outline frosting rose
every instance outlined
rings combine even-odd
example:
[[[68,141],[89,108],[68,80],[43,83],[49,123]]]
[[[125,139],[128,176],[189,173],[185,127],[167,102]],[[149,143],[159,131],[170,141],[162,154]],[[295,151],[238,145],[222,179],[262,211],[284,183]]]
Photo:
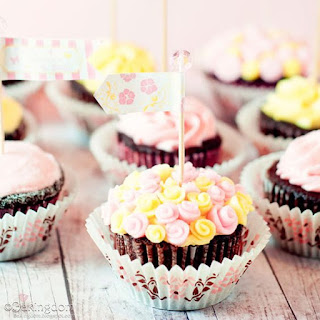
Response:
[[[210,169],[208,169],[200,168],[200,172],[199,176],[204,176],[211,180],[212,182],[216,183],[220,181],[221,180],[221,176],[217,173],[214,171]]]
[[[213,222],[207,219],[201,218],[192,222],[190,225],[190,230],[192,235],[201,242],[208,243],[213,239],[216,233],[216,228]]]
[[[154,172],[155,171],[149,169],[142,173],[140,177],[140,183],[141,189],[139,189],[143,192],[150,193],[154,193],[160,191],[161,191],[160,180],[161,182],[160,176]]]
[[[213,183],[211,179],[206,176],[203,175],[196,178],[195,182],[196,186],[200,189],[201,192],[206,192]]]
[[[225,192],[219,187],[215,185],[214,185],[210,187],[207,192],[209,195],[213,204],[216,205],[223,205],[225,201]]]
[[[126,216],[123,220],[123,229],[130,235],[134,238],[139,238],[144,236],[147,228],[149,224],[149,221],[146,215],[141,213],[133,213],[133,214]]]
[[[140,175],[141,175],[138,171],[134,171],[126,177],[123,183],[123,185],[129,188],[138,189],[139,189],[140,185]]]
[[[170,223],[166,225],[165,229],[166,231],[166,238],[168,242],[174,245],[179,246],[183,245],[183,244],[186,240],[189,234],[189,229],[190,231],[189,225],[185,222],[181,220],[177,220],[175,221]]]
[[[190,201],[194,201],[197,203],[202,215],[206,214],[210,209],[211,209],[212,205],[211,199],[208,193],[203,192],[201,193],[190,193],[187,195],[187,199]]]
[[[281,179],[288,180],[291,184],[299,186],[306,191],[315,192],[320,192],[320,147],[319,143],[320,139],[320,130],[315,130],[292,141],[280,159],[277,168],[277,175],[279,175]]]
[[[179,214],[178,207],[174,204],[169,202],[167,203],[162,204],[156,209],[155,214],[157,221],[161,224],[167,224],[172,222],[178,219],[179,218]]]
[[[165,228],[161,225],[149,225],[146,230],[145,234],[146,234],[147,239],[154,243],[158,243],[162,242],[165,238],[166,234]]]
[[[154,216],[155,212],[155,210],[160,204],[160,202],[158,198],[155,194],[150,193],[146,193],[139,196],[139,197],[137,200],[137,205],[135,210],[136,212],[140,212],[146,214],[148,218],[149,217]]]
[[[175,114],[167,112],[147,112],[143,113],[135,114],[134,113],[121,116],[117,126],[118,131],[132,138],[136,144],[143,145],[152,146],[160,150],[171,152],[178,150],[178,122]],[[194,98],[192,97],[187,97],[184,104],[185,118],[185,148],[201,146],[203,142],[216,136],[217,132],[216,130],[215,119],[210,109]]]
[[[182,188],[178,186],[171,186],[164,189],[163,192],[158,195],[161,201],[161,202],[165,203],[166,202],[171,202],[177,204],[182,202],[185,198],[185,190]]]
[[[201,214],[197,203],[196,202],[184,201],[180,204],[178,204],[179,215],[180,219],[190,224],[193,221],[199,218]]]
[[[235,193],[235,186],[232,180],[228,178],[225,177],[220,180],[217,185],[224,191],[226,200],[231,198]]]
[[[253,203],[251,198],[249,195],[239,192],[238,192],[226,203],[228,204],[233,208],[236,213],[238,217],[238,224],[246,225],[247,221],[247,217],[248,213],[254,210]]]
[[[170,177],[173,170],[168,164],[158,164],[160,165],[156,165],[151,169],[157,174],[158,174],[162,182],[166,181],[168,177],[169,178]]]
[[[110,225],[111,221],[111,217],[114,212],[119,208],[120,204],[119,200],[118,199],[115,194],[115,189],[110,189],[108,195],[108,201],[102,205],[102,211],[101,215],[106,225]]]
[[[122,235],[126,234],[126,230],[123,227],[123,222],[125,218],[129,215],[130,215],[130,211],[129,211],[124,208],[120,208],[112,214],[111,219],[111,231],[118,234]]]
[[[122,200],[125,205],[126,206],[128,210],[134,210],[136,206],[136,201],[140,194],[140,192],[130,189],[132,190],[127,190],[123,191],[122,196]]]
[[[223,206],[216,205],[218,206],[213,207],[209,213],[208,215],[208,219],[212,221],[215,225],[217,234],[225,235],[229,235],[233,233],[236,229],[238,224],[238,217],[234,209],[230,206]]]
[[[187,183],[192,181],[196,179],[198,177],[199,173],[197,169],[195,168],[191,162],[186,162],[184,168],[183,183]],[[180,175],[179,168],[177,165],[175,169],[172,173],[172,177],[177,181],[180,182]]]
[[[200,193],[200,189],[198,188],[194,182],[187,182],[189,183],[184,183],[182,186],[186,193],[187,194],[191,192]]]

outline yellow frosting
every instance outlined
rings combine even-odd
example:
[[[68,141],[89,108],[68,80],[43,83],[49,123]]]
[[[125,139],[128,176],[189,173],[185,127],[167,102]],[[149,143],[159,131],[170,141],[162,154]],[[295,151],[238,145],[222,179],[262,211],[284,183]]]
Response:
[[[247,81],[253,81],[259,78],[260,74],[259,71],[259,62],[255,60],[251,60],[253,61],[247,61],[242,64],[242,78]]]
[[[133,172],[125,178],[123,185],[128,188],[137,189],[139,188],[140,180],[140,172],[136,171]]]
[[[4,96],[2,100],[3,115],[4,131],[6,133],[12,133],[16,130],[17,130],[21,123],[23,118],[23,110],[21,104],[12,98],[7,96]]]
[[[246,225],[247,221],[247,213],[254,210],[253,204],[252,200],[250,196],[241,192],[237,192],[229,201],[228,203],[235,211],[238,217],[238,223],[244,225]]]
[[[185,198],[186,194],[184,189],[178,186],[167,186],[163,191],[163,192],[158,195],[161,201],[161,202],[165,203],[166,202],[171,202],[177,204],[182,202]]]
[[[148,218],[154,216],[154,211],[160,204],[160,202],[158,198],[155,194],[147,193],[146,194],[142,194],[137,200],[136,212],[141,212],[146,214]]]
[[[266,115],[277,121],[281,121],[288,122],[307,130],[316,129],[320,128],[320,86],[308,79],[298,76],[279,81],[275,89],[275,92],[269,95],[266,102],[261,109]]]
[[[123,228],[123,222],[124,218],[130,214],[130,212],[124,208],[120,208],[122,209],[118,209],[116,212],[115,211],[111,217],[111,231],[118,234],[122,235],[126,234],[126,232]]]
[[[191,192],[187,194],[187,198],[189,201],[193,201],[197,202],[199,208],[202,216],[203,215],[205,214],[212,208],[212,204],[211,199],[208,193],[204,192],[200,193],[193,192]]]
[[[191,223],[190,226],[190,232],[191,232],[183,246],[194,245],[201,245],[208,244],[214,237],[216,233],[216,228],[213,222],[210,220],[202,218],[199,218]]]
[[[196,186],[201,190],[199,191],[206,192],[213,183],[208,177],[204,176],[200,176],[196,178],[195,182]]]
[[[161,225],[155,225],[151,224],[147,227],[146,232],[146,236],[150,241],[154,243],[158,243],[162,242],[165,238],[166,232],[165,233],[165,228]]]
[[[99,71],[104,75],[111,73],[119,73],[142,72],[155,72],[155,64],[152,57],[146,50],[128,43],[106,43],[98,48],[89,58],[89,62]],[[81,80],[80,82],[85,86],[87,90],[93,93],[97,90],[102,81],[95,80]]]
[[[157,173],[160,177],[161,181],[164,182],[170,177],[173,170],[168,164],[158,164],[160,165],[156,165],[153,167],[153,171]]]
[[[284,76],[288,78],[298,75],[302,74],[302,67],[301,63],[298,59],[294,58],[292,58],[284,62],[283,68]]]

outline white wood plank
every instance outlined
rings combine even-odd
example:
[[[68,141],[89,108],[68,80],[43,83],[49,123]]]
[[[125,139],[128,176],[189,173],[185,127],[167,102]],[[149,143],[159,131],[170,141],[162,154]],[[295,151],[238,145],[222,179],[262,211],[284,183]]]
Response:
[[[22,319],[34,318],[36,319],[46,315],[60,319],[60,317],[70,318],[70,306],[67,295],[61,262],[59,248],[56,233],[53,233],[49,246],[39,253],[28,258],[11,262],[0,262],[0,319],[13,319],[17,318]]]
[[[311,259],[295,256],[271,245],[269,245],[266,250],[266,255],[273,269],[279,283],[297,319],[320,319],[320,261],[316,259]]]

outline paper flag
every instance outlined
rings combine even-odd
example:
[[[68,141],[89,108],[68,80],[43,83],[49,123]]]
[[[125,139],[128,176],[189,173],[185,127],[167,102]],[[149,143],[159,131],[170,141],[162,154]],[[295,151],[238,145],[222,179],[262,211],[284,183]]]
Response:
[[[144,112],[167,111],[171,111],[180,106],[183,92],[183,74],[179,72],[162,72],[158,73],[141,73],[115,74],[109,75],[104,81],[94,95],[94,96],[107,114],[122,114],[134,112]]]
[[[96,70],[88,63],[88,58],[94,49],[98,47],[102,42],[101,40],[59,39],[60,40],[41,39],[5,38],[0,38],[0,72],[1,80],[39,80],[43,81],[50,80],[73,80],[97,78]]]

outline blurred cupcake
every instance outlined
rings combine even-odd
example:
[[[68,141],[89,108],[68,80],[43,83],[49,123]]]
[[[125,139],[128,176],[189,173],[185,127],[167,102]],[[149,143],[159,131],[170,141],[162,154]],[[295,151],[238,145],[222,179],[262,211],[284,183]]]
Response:
[[[54,82],[47,85],[46,92],[51,101],[54,103],[64,117],[69,120],[75,118],[80,125],[90,132],[110,120],[111,117],[104,112],[95,99],[93,95],[108,73],[151,72],[155,71],[155,65],[151,56],[147,51],[131,44],[121,43],[112,43],[108,42],[99,46],[92,54],[89,59],[90,64],[99,72],[100,78],[96,80],[84,80],[56,83]]]
[[[134,170],[144,170],[158,164],[165,163],[172,166],[178,163],[178,138],[179,132],[178,117],[174,113],[166,112],[146,113],[133,113],[121,116],[119,121],[110,122],[101,127],[94,132],[90,141],[90,149],[101,166],[102,170],[109,173],[113,172],[118,176],[124,177]],[[187,97],[184,104],[185,118],[185,143],[186,161],[190,161],[196,167],[214,166],[221,174],[230,176],[236,173],[246,160],[252,154],[252,150],[245,139],[234,129],[216,120],[210,109],[193,97]]]
[[[248,165],[244,170],[242,177],[242,182],[252,194],[259,210],[267,221],[275,237],[283,248],[293,253],[310,257],[315,257],[320,258],[320,163],[320,130],[316,130],[296,139],[291,142],[284,154],[276,153],[262,157]]]
[[[0,175],[2,182],[0,189],[0,239],[0,260],[10,260],[20,258],[34,253],[40,250],[44,247],[54,225],[61,217],[70,199],[66,190],[63,191],[65,180],[63,170],[53,156],[43,151],[38,147],[29,143],[18,141],[6,141],[4,147],[4,153],[0,157]]]
[[[216,97],[224,109],[223,111],[228,113],[229,119],[233,117],[237,111],[241,106],[254,98],[271,91],[279,80],[297,75],[305,75],[307,72],[307,64],[309,56],[309,52],[306,44],[293,38],[292,36],[282,31],[272,30],[265,30],[255,27],[248,27],[240,31],[234,31],[228,32],[217,37],[205,49],[202,60],[202,68],[209,79]]]
[[[275,91],[262,100],[258,99],[250,103],[241,110],[237,117],[237,123],[242,133],[255,143],[262,153],[277,151],[284,149],[292,139],[305,134],[313,130],[320,129],[320,86],[309,79],[297,76],[290,79],[279,81],[276,86]]]
[[[185,164],[185,172],[183,182],[179,185],[179,170],[177,166],[173,168],[166,164],[157,165],[140,173],[134,172],[127,177],[123,184],[110,190],[108,201],[102,206],[100,211],[101,217],[96,227],[101,228],[110,235],[106,238],[98,237],[106,244],[112,247],[109,258],[113,267],[113,262],[120,261],[117,257],[125,257],[121,261],[122,279],[128,273],[138,279],[152,278],[158,290],[155,298],[159,298],[176,287],[170,284],[174,277],[187,279],[191,276],[194,280],[182,286],[190,287],[187,294],[186,288],[175,297],[182,300],[178,306],[172,309],[188,309],[195,306],[189,303],[197,297],[197,293],[194,289],[198,278],[208,286],[203,293],[208,290],[215,294],[216,275],[212,277],[210,268],[216,264],[217,272],[221,268],[232,273],[239,258],[241,261],[247,245],[247,216],[253,209],[251,198],[245,192],[241,186],[235,184],[229,179],[221,176],[211,169],[196,169],[190,162]],[[213,301],[206,297],[202,303],[209,306]],[[163,281],[157,277],[157,270],[161,270]],[[88,230],[96,242],[93,231],[89,226]],[[132,270],[138,266],[138,274],[132,274]],[[159,308],[168,308],[168,300]],[[264,234],[260,233],[261,238],[267,237],[267,230]],[[257,228],[264,225],[261,220],[257,224]],[[231,291],[225,290],[224,297]],[[183,289],[177,287],[177,292]],[[133,286],[137,285],[133,279]],[[204,307],[200,304],[196,308]],[[213,298],[218,300],[221,296]],[[253,246],[257,245],[254,240]]]

